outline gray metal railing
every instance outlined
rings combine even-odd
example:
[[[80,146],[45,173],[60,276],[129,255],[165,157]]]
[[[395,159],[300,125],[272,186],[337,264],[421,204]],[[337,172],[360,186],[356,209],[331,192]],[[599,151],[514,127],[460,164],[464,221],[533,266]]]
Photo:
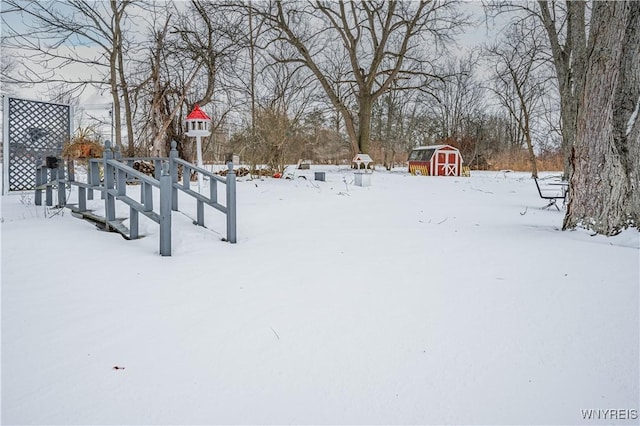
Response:
[[[237,243],[236,202],[236,176],[233,170],[233,163],[228,163],[227,177],[219,176],[179,158],[175,140],[171,145],[171,152],[168,158],[155,157],[143,158],[122,158],[118,149],[114,152],[106,141],[103,159],[89,159],[86,183],[75,181],[72,163],[68,166],[67,178],[65,179],[64,166],[48,170],[40,159],[36,165],[36,185],[35,204],[42,205],[42,190],[46,190],[46,204],[52,206],[52,191],[55,186],[58,190],[58,206],[66,206],[65,188],[67,184],[78,187],[78,207],[74,210],[81,214],[87,214],[87,200],[93,199],[93,191],[100,191],[105,203],[105,218],[93,217],[103,220],[107,229],[114,229],[133,240],[139,238],[139,213],[143,214],[160,225],[160,255],[171,256],[171,211],[178,211],[178,189],[195,199],[197,203],[195,224],[204,227],[204,204],[208,205],[226,215],[226,242]],[[210,187],[208,196],[190,189],[190,177],[193,172],[198,172],[209,178]],[[116,219],[115,202],[120,201],[128,205],[130,209],[128,232]],[[154,161],[155,169],[154,178],[133,168],[134,161]],[[127,183],[135,182],[140,184],[140,202],[127,195]],[[218,201],[218,183],[226,186],[225,205]],[[153,188],[159,188],[158,210],[154,212]],[[182,167],[183,176],[182,183],[178,183],[179,167]],[[100,165],[105,174],[102,179],[100,172]]]

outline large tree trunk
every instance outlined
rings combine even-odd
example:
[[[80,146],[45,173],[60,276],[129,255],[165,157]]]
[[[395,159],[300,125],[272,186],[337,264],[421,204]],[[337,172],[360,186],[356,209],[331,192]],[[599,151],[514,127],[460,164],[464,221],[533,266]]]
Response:
[[[539,0],[540,16],[548,36],[552,52],[553,61],[557,75],[560,98],[560,107],[562,146],[564,161],[564,178],[568,178],[572,167],[570,159],[576,136],[576,118],[584,81],[586,53],[586,39],[585,2],[580,0],[567,1],[567,29],[566,40],[563,45],[558,33],[563,25],[556,22],[555,5],[551,6],[551,12],[547,1]]]
[[[119,55],[120,69],[120,78],[122,89],[122,93],[125,112],[125,121],[127,132],[127,156],[131,157],[135,156],[135,142],[133,128],[133,114],[131,106],[131,103],[128,86],[126,81],[126,77],[123,70],[124,65],[122,55]]]
[[[371,131],[371,121],[373,104],[371,99],[367,96],[360,98],[359,103],[358,122],[358,147],[359,153],[369,154],[369,150]]]
[[[638,226],[640,218],[640,138],[638,109],[640,102],[640,78],[637,67],[640,61],[640,2],[594,2],[589,45],[591,53],[587,60],[584,88],[578,110],[576,140],[572,157],[573,169],[570,186],[570,201],[564,223],[564,229],[581,226],[606,235],[615,235],[628,226]]]
[[[111,147],[119,146],[122,150],[122,133],[121,110],[120,98],[117,81],[117,55],[114,48],[110,53],[110,89],[113,103],[112,106],[112,120],[113,118],[112,126],[115,133],[115,141],[111,141]]]
[[[127,132],[127,145],[126,156],[131,157],[135,156],[135,143],[133,134],[132,113],[130,96],[124,66],[124,60],[123,33],[120,25],[123,18],[126,3],[119,3],[115,0],[111,0],[110,3],[113,14],[114,12],[113,21],[113,48],[116,53],[117,67],[120,85],[120,89],[123,99],[125,111],[125,121]]]
[[[536,157],[533,147],[533,144],[531,139],[531,135],[528,129],[525,134],[525,138],[527,146],[527,151],[531,168],[532,174],[532,178],[538,178],[538,173]]]

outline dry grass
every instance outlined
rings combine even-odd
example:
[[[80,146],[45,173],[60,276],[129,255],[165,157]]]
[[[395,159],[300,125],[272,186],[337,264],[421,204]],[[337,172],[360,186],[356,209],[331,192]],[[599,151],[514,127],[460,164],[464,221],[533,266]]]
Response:
[[[64,146],[62,154],[65,158],[75,159],[96,158],[102,157],[104,148],[100,143],[92,140],[84,139],[76,139]]]
[[[523,149],[518,151],[510,151],[504,152],[491,156],[488,161],[491,170],[503,170],[526,171],[531,171],[531,165],[529,160],[528,153]],[[550,154],[544,154],[537,157],[536,160],[537,167],[539,171],[560,171],[564,169],[563,160],[561,153],[554,153]]]

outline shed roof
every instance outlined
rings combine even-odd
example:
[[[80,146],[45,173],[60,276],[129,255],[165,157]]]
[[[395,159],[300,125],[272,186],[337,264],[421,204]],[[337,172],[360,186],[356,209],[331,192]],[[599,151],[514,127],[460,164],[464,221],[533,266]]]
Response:
[[[452,150],[459,151],[458,149],[450,145],[442,144],[438,145],[422,146],[413,148],[413,150],[430,150],[447,149]]]

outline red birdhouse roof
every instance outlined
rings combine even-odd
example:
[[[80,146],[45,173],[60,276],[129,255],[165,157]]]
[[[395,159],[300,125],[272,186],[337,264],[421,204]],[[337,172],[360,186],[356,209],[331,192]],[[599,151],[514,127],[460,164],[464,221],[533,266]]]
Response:
[[[211,121],[210,117],[203,111],[200,108],[198,104],[197,103],[194,107],[194,108],[190,114],[186,117],[186,120],[204,120]]]

